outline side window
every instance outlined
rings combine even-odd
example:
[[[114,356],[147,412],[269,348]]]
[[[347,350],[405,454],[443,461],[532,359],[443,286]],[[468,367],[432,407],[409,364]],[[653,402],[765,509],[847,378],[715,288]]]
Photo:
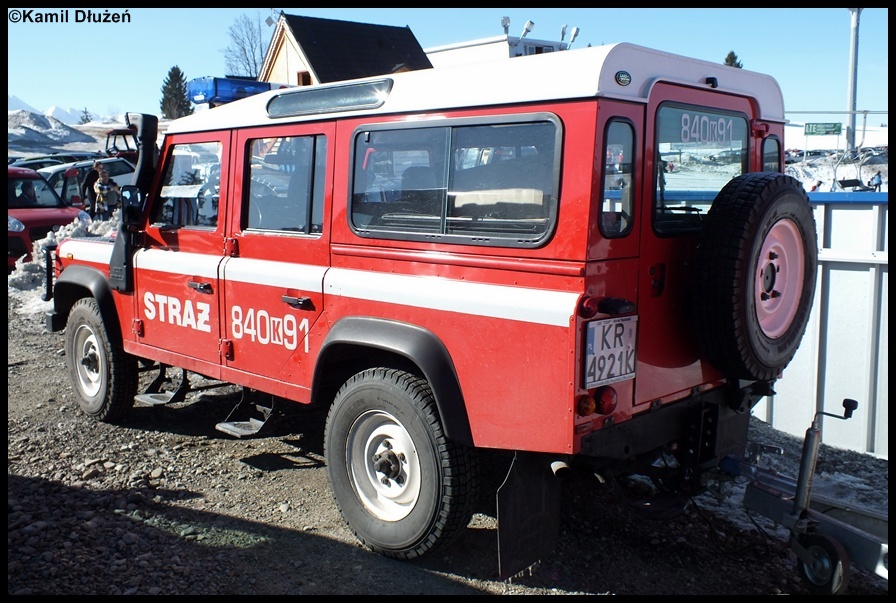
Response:
[[[781,157],[782,153],[780,140],[774,137],[770,137],[763,140],[763,171],[776,172],[781,172]]]
[[[451,242],[484,245],[533,247],[544,241],[553,229],[557,202],[556,156],[559,145],[559,128],[553,120],[536,122],[459,125],[358,132],[355,139],[353,192],[350,215],[351,225],[359,235],[402,239]]]
[[[210,143],[194,143],[174,146],[168,159],[168,163],[159,197],[152,211],[152,223],[163,228],[196,227],[205,228],[216,228],[218,219],[221,144],[217,142]]]
[[[700,230],[703,218],[720,190],[733,178],[747,171],[749,131],[746,116],[703,107],[663,104],[657,113],[654,176],[655,185],[654,228],[658,235],[668,235],[692,233]]]
[[[134,171],[128,164],[123,161],[111,161],[104,164],[104,169],[108,171],[111,178],[125,174],[129,174]]]
[[[49,176],[47,180],[51,187],[60,190],[63,183],[64,171],[57,171]]]
[[[603,236],[610,238],[620,237],[629,233],[632,227],[633,212],[632,208],[634,196],[632,170],[634,164],[634,130],[632,125],[628,122],[614,120],[609,122],[606,129],[604,154],[605,158],[602,196],[603,200],[600,209],[600,230]]]
[[[313,234],[322,233],[323,215],[324,173],[326,154],[326,139],[322,136],[302,136],[255,139],[249,141],[252,159],[249,168],[248,200],[244,205],[246,212],[243,223],[245,228]]]

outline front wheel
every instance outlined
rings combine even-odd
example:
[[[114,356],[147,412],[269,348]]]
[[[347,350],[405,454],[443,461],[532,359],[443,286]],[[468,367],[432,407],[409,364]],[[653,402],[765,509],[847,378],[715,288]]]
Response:
[[[328,415],[325,432],[325,456],[331,486],[337,506],[352,532],[369,549],[392,558],[411,559],[449,543],[459,535],[469,522],[476,496],[476,461],[468,449],[447,439],[440,422],[433,394],[427,381],[403,371],[377,368],[357,373],[342,386]]]
[[[90,416],[101,421],[109,422],[122,418],[133,406],[137,388],[137,359],[122,349],[120,342],[112,342],[97,303],[94,298],[83,298],[75,303],[70,313],[65,333],[66,366],[81,409]]]

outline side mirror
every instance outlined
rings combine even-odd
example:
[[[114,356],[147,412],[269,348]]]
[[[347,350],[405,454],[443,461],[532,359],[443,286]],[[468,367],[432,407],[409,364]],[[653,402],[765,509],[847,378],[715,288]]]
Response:
[[[138,187],[134,185],[127,185],[122,187],[120,193],[122,212],[122,223],[132,226],[136,225],[140,222],[143,206],[143,197],[142,193]]]

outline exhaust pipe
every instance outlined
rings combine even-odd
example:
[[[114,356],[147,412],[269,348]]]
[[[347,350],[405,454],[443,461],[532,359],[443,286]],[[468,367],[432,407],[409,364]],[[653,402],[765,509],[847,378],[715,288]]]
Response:
[[[568,477],[571,472],[571,470],[565,461],[558,460],[552,462],[550,466],[552,473],[557,477],[562,479]]]

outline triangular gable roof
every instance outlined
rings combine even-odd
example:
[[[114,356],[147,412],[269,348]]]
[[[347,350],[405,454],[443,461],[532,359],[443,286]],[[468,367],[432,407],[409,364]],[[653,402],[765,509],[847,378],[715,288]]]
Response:
[[[409,27],[388,26],[284,14],[282,16],[307,60],[308,65],[320,83],[327,83],[391,73],[397,71],[433,68],[430,61]]]

